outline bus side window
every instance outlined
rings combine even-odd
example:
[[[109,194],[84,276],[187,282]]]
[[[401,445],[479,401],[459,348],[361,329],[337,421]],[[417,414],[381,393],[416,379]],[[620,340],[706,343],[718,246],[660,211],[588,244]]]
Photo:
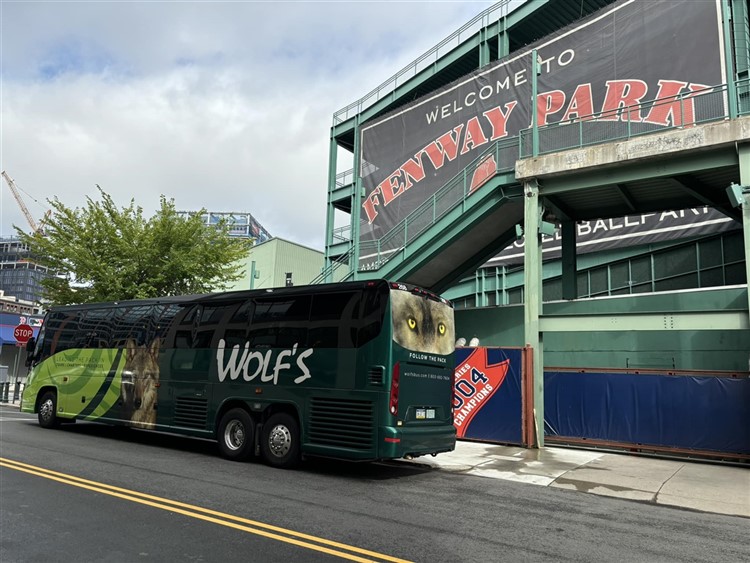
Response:
[[[86,348],[108,348],[111,344],[113,325],[114,310],[110,308],[103,308],[99,309],[90,309],[85,312],[85,316],[80,319],[80,328],[83,339],[81,347]]]
[[[199,315],[192,347],[199,349],[208,349],[218,346],[218,340],[223,336],[225,324],[240,304],[234,303],[232,304],[208,305],[202,306]]]
[[[198,308],[198,305],[176,305],[176,312],[174,318],[170,321],[169,326],[165,328],[163,348],[168,349],[179,349],[192,348],[192,342],[194,323]]]
[[[90,347],[107,348],[111,347],[112,335],[114,328],[115,310],[110,309],[106,309],[102,311],[100,320],[96,327],[94,336],[95,342],[90,343]]]
[[[95,319],[89,319],[87,314],[91,311],[81,310],[76,313],[75,312],[77,329],[74,333],[69,347],[78,349],[87,348],[93,333],[93,329],[96,323]]]
[[[312,303],[308,341],[308,345],[312,347],[335,348],[352,348],[356,346],[359,310],[361,291],[324,293],[314,295]]]
[[[168,335],[172,332],[172,328],[177,321],[177,317],[181,310],[180,306],[172,304],[155,308],[153,331],[149,337],[151,340],[159,338],[164,348],[168,339]]]
[[[223,333],[220,337],[224,339],[226,348],[231,348],[236,345],[243,346],[248,340],[248,338],[254,305],[251,299],[239,305],[225,325]]]
[[[192,370],[195,353],[193,347],[194,324],[198,311],[198,305],[178,305],[176,315],[172,320],[164,338],[163,349],[168,349],[172,350],[171,359],[171,368],[174,374],[184,370]]]
[[[372,340],[378,336],[382,330],[383,322],[388,301],[389,291],[387,287],[379,286],[380,287],[370,288],[365,290],[362,302],[361,326],[358,333],[357,346],[359,347]]]
[[[115,329],[113,331],[113,346],[123,348],[127,346],[127,342],[131,340],[137,345],[146,345],[148,323],[147,319],[151,311],[151,306],[133,306],[129,307],[121,307],[116,315]]]
[[[77,330],[77,314],[68,312],[56,312],[49,315],[47,321],[41,359],[45,358],[68,349],[72,347],[74,336]]]
[[[255,300],[255,308],[248,337],[251,347],[276,348],[291,349],[295,344],[301,346],[307,345],[308,327],[310,315],[311,297],[307,295],[299,295],[297,296],[285,296],[266,298],[259,298]]]

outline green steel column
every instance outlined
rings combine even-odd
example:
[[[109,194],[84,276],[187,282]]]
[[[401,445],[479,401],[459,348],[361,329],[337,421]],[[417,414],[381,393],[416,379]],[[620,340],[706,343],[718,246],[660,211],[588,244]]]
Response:
[[[537,118],[538,118],[537,104],[538,86],[538,77],[537,50],[533,49],[531,53],[532,61],[531,67],[532,93],[531,99],[532,125],[532,154],[535,158],[539,153],[539,134]]]
[[[730,21],[731,11],[727,0],[723,0],[721,6],[723,26],[726,63],[727,86],[729,117],[735,119],[738,115],[738,100],[736,78],[733,53],[734,51]]]
[[[508,22],[508,13],[506,10],[503,16],[497,21],[497,48],[498,46],[497,55],[497,59],[499,60],[510,54],[510,38],[507,30]]]
[[[539,188],[536,179],[526,181],[524,188],[524,300],[524,342],[533,349],[533,367],[534,389],[533,398],[534,418],[536,430],[536,445],[540,448],[544,446],[544,390],[543,367],[543,341],[539,329],[539,318],[541,314],[542,302],[542,258],[541,237],[539,233],[540,219]]]
[[[748,291],[747,299],[748,301],[748,313],[750,316],[750,195],[745,195],[742,207],[744,244],[744,251],[746,275],[746,283]],[[740,169],[740,183],[744,186],[750,186],[750,144],[738,144],[738,150]]]
[[[737,77],[747,77],[750,69],[750,24],[748,12],[748,6],[746,0],[732,0],[731,4],[733,21],[733,35],[735,43],[735,59],[736,63]]]
[[[483,27],[480,31],[479,54],[479,68],[482,68],[490,62],[490,46],[487,38],[488,36],[488,29]]]
[[[561,222],[562,246],[562,298],[568,300],[572,300],[577,298],[577,278],[576,223],[571,220],[566,220]]]
[[[353,275],[352,280],[358,279],[359,247],[360,221],[360,211],[362,203],[362,185],[360,171],[361,166],[360,159],[360,114],[355,116],[354,128],[353,167],[354,193],[352,199],[351,222],[351,242],[353,250],[351,254],[351,258],[350,271]]]
[[[331,132],[329,151],[328,176],[328,192],[326,222],[325,255],[324,260],[324,271],[330,272],[331,258],[330,260],[329,249],[333,242],[333,231],[335,227],[335,208],[331,200],[330,195],[336,188],[336,181],[337,155],[338,147],[332,131]],[[325,282],[331,282],[331,274],[327,272]]]
[[[509,37],[507,31],[504,29],[506,24],[506,18],[503,18],[503,28],[498,35],[498,59],[501,59],[508,55],[510,50],[509,41]]]

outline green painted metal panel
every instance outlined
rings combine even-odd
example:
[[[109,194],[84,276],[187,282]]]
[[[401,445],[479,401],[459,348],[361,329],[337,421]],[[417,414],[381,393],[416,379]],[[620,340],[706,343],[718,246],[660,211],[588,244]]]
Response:
[[[682,330],[632,331],[617,332],[594,332],[546,333],[544,337],[544,355],[546,367],[656,368],[747,371],[750,352],[750,330],[704,331]],[[642,313],[670,310],[684,311],[702,308],[707,311],[718,311],[746,306],[747,289],[734,287],[710,290],[603,299],[583,300],[566,303],[544,303],[544,314],[585,314],[609,312],[613,314]],[[499,307],[459,310],[455,312],[457,337],[478,337],[482,346],[523,346],[523,304]]]

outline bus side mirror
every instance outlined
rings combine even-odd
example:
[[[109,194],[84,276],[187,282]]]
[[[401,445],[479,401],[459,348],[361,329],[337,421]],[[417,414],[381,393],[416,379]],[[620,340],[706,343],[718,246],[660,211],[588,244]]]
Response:
[[[31,337],[28,341],[26,345],[26,351],[27,355],[25,363],[25,367],[30,367],[34,359],[34,354],[36,346],[36,337]]]

